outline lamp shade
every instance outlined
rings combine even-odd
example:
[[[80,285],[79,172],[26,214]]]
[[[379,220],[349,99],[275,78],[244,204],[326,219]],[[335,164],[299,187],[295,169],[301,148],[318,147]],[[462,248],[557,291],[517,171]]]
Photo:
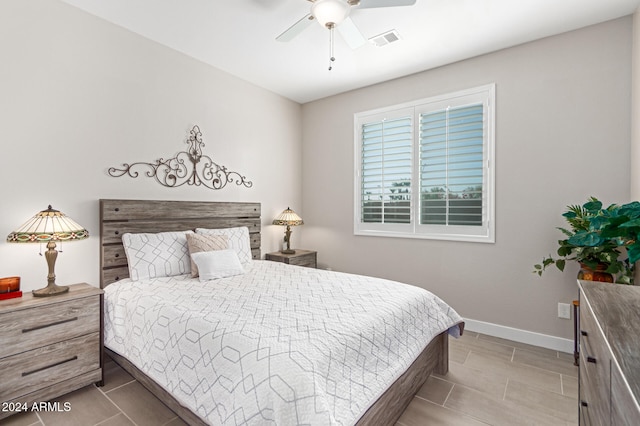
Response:
[[[304,223],[301,217],[297,215],[294,211],[289,208],[285,209],[280,215],[275,218],[272,223],[273,225],[290,226],[294,226],[303,225]]]
[[[85,239],[89,237],[88,231],[83,227],[68,217],[63,213],[54,209],[49,205],[47,209],[40,212],[26,222],[15,231],[8,235],[7,242],[30,243],[39,243],[53,241],[64,241]]]
[[[316,0],[311,7],[311,13],[318,22],[325,27],[336,26],[343,22],[349,15],[351,6],[347,2],[346,0]]]
[[[281,250],[282,253],[289,254],[294,254],[296,250],[292,250],[290,246],[291,236],[291,226],[303,225],[304,223],[301,217],[297,215],[294,211],[288,208],[277,217],[273,220],[272,224],[277,225],[286,226],[285,237],[286,249]]]
[[[69,286],[58,286],[55,282],[55,265],[58,254],[56,247],[56,242],[86,239],[89,235],[87,230],[68,217],[63,213],[54,209],[49,205],[47,209],[39,212],[15,231],[7,236],[7,242],[28,243],[47,243],[47,250],[44,254],[48,265],[47,286],[32,292],[35,297],[44,297],[53,296],[65,293],[69,291]]]

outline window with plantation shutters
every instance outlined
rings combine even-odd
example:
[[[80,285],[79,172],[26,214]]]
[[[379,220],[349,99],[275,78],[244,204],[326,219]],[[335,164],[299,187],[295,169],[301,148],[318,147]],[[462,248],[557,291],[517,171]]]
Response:
[[[355,115],[356,177],[356,211],[354,231],[356,235],[365,235],[443,239],[484,242],[494,242],[494,140],[493,136],[495,85],[489,85],[473,89]]]

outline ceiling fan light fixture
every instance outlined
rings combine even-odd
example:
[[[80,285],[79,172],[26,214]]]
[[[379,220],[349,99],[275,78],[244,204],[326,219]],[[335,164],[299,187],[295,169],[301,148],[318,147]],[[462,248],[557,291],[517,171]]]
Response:
[[[351,6],[345,0],[316,0],[311,7],[311,13],[316,20],[323,26],[328,28],[332,26],[336,26],[343,22],[349,15]]]

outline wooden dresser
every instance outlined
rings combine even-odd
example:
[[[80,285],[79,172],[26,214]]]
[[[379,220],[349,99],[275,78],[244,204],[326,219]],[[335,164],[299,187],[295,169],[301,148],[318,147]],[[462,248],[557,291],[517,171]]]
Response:
[[[36,298],[26,291],[22,298],[11,299],[0,301],[0,405],[0,419],[20,411],[30,411],[33,403],[45,402],[92,383],[101,384],[103,379],[102,358],[103,339],[101,322],[103,290],[84,283],[70,286],[69,292],[58,296]]]
[[[640,287],[587,281],[579,281],[580,293],[580,344],[579,397],[580,425],[640,425]]]

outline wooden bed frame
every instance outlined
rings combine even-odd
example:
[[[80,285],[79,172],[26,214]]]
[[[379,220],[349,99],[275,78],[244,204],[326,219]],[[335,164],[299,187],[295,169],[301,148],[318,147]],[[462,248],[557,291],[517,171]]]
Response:
[[[198,227],[205,228],[223,228],[239,226],[245,226],[249,228],[253,258],[260,259],[260,232],[261,224],[259,203],[127,200],[101,199],[100,204],[100,274],[101,288],[129,276],[126,256],[122,245],[121,236],[125,233],[181,231]],[[368,410],[356,425],[393,425],[402,414],[420,388],[433,372],[444,374],[448,371],[448,333],[444,332],[435,337],[413,363]],[[105,348],[108,355],[117,363],[190,425],[207,425],[201,418],[179,402],[168,392],[125,358]]]

